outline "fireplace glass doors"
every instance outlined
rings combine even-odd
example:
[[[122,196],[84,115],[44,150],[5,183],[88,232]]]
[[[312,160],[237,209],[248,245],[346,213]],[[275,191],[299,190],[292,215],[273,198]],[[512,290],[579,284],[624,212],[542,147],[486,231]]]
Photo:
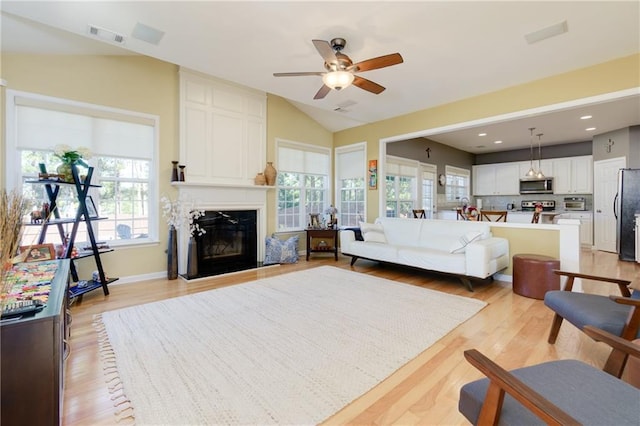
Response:
[[[257,259],[257,213],[254,209],[245,211],[206,211],[204,216],[197,220],[200,227],[207,232],[196,237],[198,250],[198,277],[203,277],[256,268],[258,264]]]

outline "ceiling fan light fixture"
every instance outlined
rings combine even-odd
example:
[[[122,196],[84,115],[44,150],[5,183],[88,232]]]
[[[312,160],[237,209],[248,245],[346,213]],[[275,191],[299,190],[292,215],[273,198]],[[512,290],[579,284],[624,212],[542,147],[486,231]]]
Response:
[[[346,71],[331,71],[323,75],[322,78],[324,84],[334,90],[339,90],[343,89],[347,87],[352,83],[354,79],[354,75],[350,72]]]

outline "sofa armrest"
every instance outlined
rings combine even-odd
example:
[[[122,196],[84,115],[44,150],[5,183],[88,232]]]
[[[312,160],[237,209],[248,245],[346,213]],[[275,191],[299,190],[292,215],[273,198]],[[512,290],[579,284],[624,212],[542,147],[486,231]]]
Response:
[[[352,230],[344,229],[339,231],[340,243],[340,248],[342,253],[349,253],[349,249],[352,242],[356,241],[355,232]]]
[[[486,239],[475,241],[467,245],[465,250],[466,266],[466,275],[475,277],[486,278],[498,271],[509,266],[509,243],[507,239],[498,237],[492,237]]]

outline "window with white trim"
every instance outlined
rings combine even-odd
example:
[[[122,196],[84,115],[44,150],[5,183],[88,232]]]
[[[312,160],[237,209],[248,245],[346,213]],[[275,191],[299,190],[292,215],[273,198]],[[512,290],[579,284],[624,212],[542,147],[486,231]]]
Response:
[[[445,194],[447,202],[457,202],[466,196],[467,200],[470,196],[470,170],[447,165],[445,166],[446,182]]]
[[[277,163],[278,167],[277,184],[277,224],[276,229],[280,232],[301,230],[307,227],[312,212],[322,214],[329,206],[330,172],[331,168],[330,149],[301,143],[278,140],[277,145]]]
[[[335,152],[336,162],[336,185],[338,217],[339,217],[338,226],[359,226],[359,222],[365,221],[366,215],[366,189],[365,185],[366,179],[366,142],[357,144],[336,148]]]
[[[417,202],[417,186],[418,162],[397,157],[391,156],[386,156],[386,175],[385,179],[386,195],[386,217],[393,217],[412,218],[413,214],[412,210],[416,208]]]
[[[91,184],[101,185],[88,191],[100,219],[91,222],[97,240],[116,245],[156,241],[159,208],[157,188],[154,182],[157,168],[156,159],[158,118],[151,115],[21,92],[7,91],[7,187],[21,188],[35,211],[48,201],[43,185],[25,184],[28,180],[38,180],[39,164],[43,164],[48,172],[54,173],[61,161],[52,154],[57,145],[67,145],[73,149],[84,146],[91,151],[93,157],[84,161],[94,168]],[[74,217],[78,204],[75,188],[62,185],[57,199],[60,217]],[[34,242],[39,232],[39,227],[26,227],[23,242],[29,244]],[[76,244],[89,240],[83,223],[76,234]],[[61,243],[58,232],[48,232],[46,242]],[[80,174],[87,169],[79,167]]]

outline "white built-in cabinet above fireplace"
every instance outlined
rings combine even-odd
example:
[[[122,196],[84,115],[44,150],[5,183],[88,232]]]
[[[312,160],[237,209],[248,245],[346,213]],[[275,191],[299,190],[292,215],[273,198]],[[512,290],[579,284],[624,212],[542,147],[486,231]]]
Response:
[[[266,93],[225,82],[190,70],[180,69],[180,163],[185,165],[185,181],[192,183],[219,185],[253,185],[256,174],[263,171],[266,164]]]

